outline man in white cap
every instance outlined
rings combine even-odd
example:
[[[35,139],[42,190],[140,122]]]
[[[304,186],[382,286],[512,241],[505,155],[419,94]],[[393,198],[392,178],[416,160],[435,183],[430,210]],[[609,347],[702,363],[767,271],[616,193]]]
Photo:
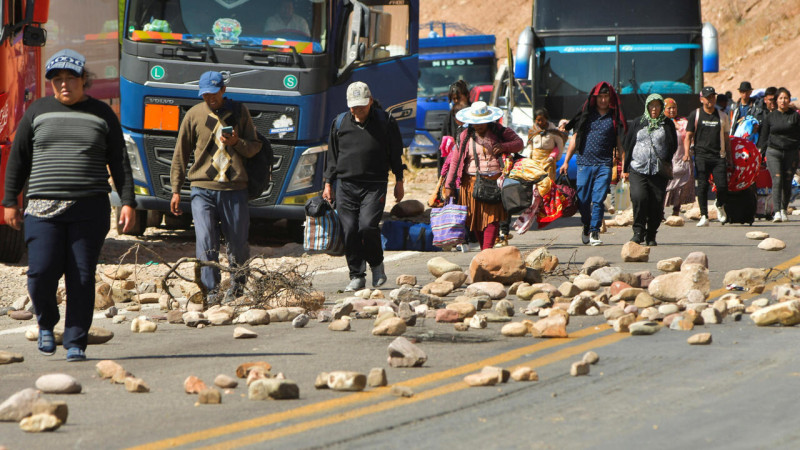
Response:
[[[348,86],[346,97],[349,112],[340,114],[332,123],[324,176],[325,182],[323,198],[331,202],[336,201],[336,209],[344,230],[345,256],[348,263],[350,282],[344,291],[350,292],[362,289],[366,286],[366,263],[371,267],[373,287],[378,287],[386,283],[379,225],[385,208],[389,169],[395,175],[394,194],[396,201],[401,201],[404,195],[402,154],[403,144],[396,120],[376,105],[366,82],[354,82]]]

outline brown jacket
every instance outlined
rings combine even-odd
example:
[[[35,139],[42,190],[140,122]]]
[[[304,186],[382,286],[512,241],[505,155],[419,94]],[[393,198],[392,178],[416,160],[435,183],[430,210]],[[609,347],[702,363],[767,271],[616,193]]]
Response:
[[[190,180],[191,186],[214,190],[237,190],[246,189],[248,180],[245,168],[245,159],[253,156],[261,150],[261,143],[257,137],[250,113],[244,105],[226,99],[224,108],[221,113],[222,126],[229,125],[236,131],[239,141],[235,146],[227,146],[231,157],[232,176],[228,182],[214,181],[213,177],[208,175],[209,169],[212,169],[212,159],[217,148],[212,133],[218,121],[205,102],[198,103],[187,112],[180,126],[176,147],[173,156],[170,173],[172,193],[179,193],[185,179]],[[189,160],[190,151],[194,151],[194,163],[186,174],[186,167]],[[233,123],[234,116],[231,108],[241,108],[237,123]]]

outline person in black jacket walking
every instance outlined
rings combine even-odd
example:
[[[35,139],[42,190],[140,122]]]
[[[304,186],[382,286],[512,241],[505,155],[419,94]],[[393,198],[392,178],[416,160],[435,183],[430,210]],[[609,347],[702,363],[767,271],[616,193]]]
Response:
[[[667,183],[671,177],[671,162],[678,145],[674,123],[664,115],[664,100],[659,94],[651,94],[646,101],[646,109],[643,115],[630,126],[623,143],[625,157],[622,177],[630,179],[630,192],[633,209],[633,236],[630,240],[639,244],[644,242],[649,246],[657,245],[655,237],[663,217],[664,203]],[[670,167],[665,172],[664,167]]]
[[[349,110],[341,121],[335,120],[331,128],[324,176],[325,180],[323,198],[331,202],[337,201],[336,208],[344,231],[345,254],[349,270],[350,282],[345,289],[347,293],[365,288],[366,282],[366,263],[370,266],[372,273],[372,285],[379,288],[387,279],[384,268],[379,224],[384,211],[388,183],[387,172],[391,169],[396,181],[394,192],[396,201],[401,201],[404,195],[402,154],[403,144],[396,120],[375,104],[367,83],[353,82],[347,89],[347,103]]]
[[[781,87],[777,91],[776,99],[777,108],[768,114],[763,122],[759,138],[758,146],[762,154],[766,159],[768,169],[772,177],[773,187],[773,203],[775,212],[773,222],[789,221],[786,211],[791,197],[791,186],[792,178],[798,164],[798,149],[800,149],[800,118],[795,108],[791,106],[791,93],[785,88]]]

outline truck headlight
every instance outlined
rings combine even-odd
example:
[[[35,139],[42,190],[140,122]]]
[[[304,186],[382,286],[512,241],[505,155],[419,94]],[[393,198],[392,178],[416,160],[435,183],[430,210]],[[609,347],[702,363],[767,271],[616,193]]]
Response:
[[[288,192],[310,188],[313,186],[313,182],[320,153],[327,151],[327,145],[308,148],[301,156],[298,161],[286,190]]]
[[[132,137],[128,134],[124,134],[125,143],[133,178],[135,181],[139,181],[143,183],[147,183],[147,179],[142,165],[138,147]]]
[[[413,139],[413,144],[416,146],[426,147],[429,146],[436,146],[436,144],[427,136],[423,134],[416,134]]]

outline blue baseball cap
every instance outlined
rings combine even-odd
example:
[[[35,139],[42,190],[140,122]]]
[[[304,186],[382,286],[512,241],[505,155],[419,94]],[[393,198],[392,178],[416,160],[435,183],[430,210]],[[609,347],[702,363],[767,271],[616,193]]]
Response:
[[[219,72],[213,71],[209,71],[202,74],[199,81],[199,96],[201,97],[205,94],[216,94],[225,85],[222,74]]]
[[[78,76],[83,75],[86,58],[83,55],[73,50],[67,49],[63,49],[54,54],[47,62],[45,68],[45,76],[48,80],[53,78],[58,70],[62,70],[65,69],[73,72]]]

